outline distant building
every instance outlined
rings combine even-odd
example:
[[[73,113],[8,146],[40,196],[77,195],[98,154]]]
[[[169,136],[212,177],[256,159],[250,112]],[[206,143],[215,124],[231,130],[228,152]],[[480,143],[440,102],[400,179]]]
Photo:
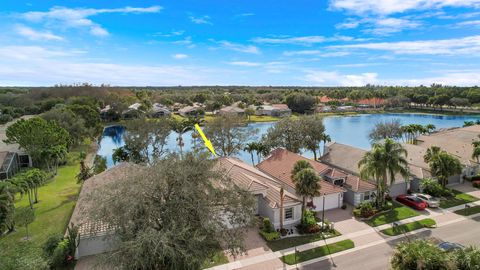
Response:
[[[128,109],[122,112],[122,118],[127,120],[129,119],[133,119],[138,118],[145,114],[145,112],[141,110],[140,109],[142,105],[143,104],[138,103],[134,103],[128,107]]]
[[[287,117],[291,115],[292,111],[290,110],[286,104],[273,104],[271,105],[262,105],[257,107],[256,110],[255,114],[259,116],[266,116],[283,117]]]
[[[154,118],[158,118],[160,117],[167,116],[171,115],[171,112],[166,107],[161,104],[157,103],[154,103],[151,110],[150,111],[149,115]]]
[[[178,110],[178,113],[182,116],[186,117],[191,116],[195,116],[204,114],[204,111],[202,107],[196,106],[187,106]]]
[[[235,106],[226,106],[228,107],[221,108],[218,112],[219,115],[233,115],[244,116],[245,114],[245,110]]]

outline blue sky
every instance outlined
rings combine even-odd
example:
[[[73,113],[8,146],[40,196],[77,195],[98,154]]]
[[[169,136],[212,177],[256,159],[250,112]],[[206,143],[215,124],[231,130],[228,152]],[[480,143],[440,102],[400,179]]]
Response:
[[[310,86],[359,86],[367,84],[398,85],[414,85],[438,83],[453,85],[480,85],[480,0],[341,0],[319,1],[308,0],[286,1],[282,0],[176,1],[97,1],[91,0],[43,1],[2,0],[0,4],[0,85],[14,85],[37,86],[88,82],[96,84],[127,85],[287,85]]]

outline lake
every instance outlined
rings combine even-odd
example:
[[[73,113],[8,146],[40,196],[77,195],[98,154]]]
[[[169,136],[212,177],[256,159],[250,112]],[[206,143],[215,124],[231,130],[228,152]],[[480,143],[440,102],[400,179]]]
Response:
[[[334,141],[362,148],[366,150],[370,149],[370,142],[368,138],[368,134],[377,122],[388,121],[394,119],[399,119],[402,124],[420,124],[422,125],[431,124],[435,125],[437,129],[444,128],[459,127],[463,125],[464,121],[474,121],[480,118],[480,116],[453,116],[426,114],[361,114],[363,115],[340,116],[325,116],[324,121],[326,132]],[[100,141],[100,147],[97,154],[106,158],[108,167],[113,166],[112,156],[113,150],[124,145],[122,135],[125,129],[119,126],[105,128]],[[266,123],[251,123],[245,128],[258,130],[257,134],[248,140],[250,141],[258,141],[275,122],[268,122]],[[176,142],[177,134],[173,132],[168,138],[168,142],[167,149],[172,152],[180,151]],[[183,136],[185,145],[183,148],[186,152],[193,147],[191,132],[186,132]],[[245,162],[251,163],[250,153],[241,151],[237,156]],[[313,155],[309,150],[301,154],[308,157],[313,157]]]

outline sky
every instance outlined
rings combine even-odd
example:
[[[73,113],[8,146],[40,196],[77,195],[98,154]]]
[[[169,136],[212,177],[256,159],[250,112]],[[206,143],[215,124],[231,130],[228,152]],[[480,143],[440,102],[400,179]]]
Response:
[[[480,85],[480,0],[254,0],[202,1],[172,0],[168,1],[116,0],[107,1],[89,0],[40,1],[2,0],[0,4],[0,86],[48,86],[59,84],[89,83],[122,86],[230,85],[275,86],[362,86],[366,84],[385,85],[429,85],[433,83],[463,86]]]

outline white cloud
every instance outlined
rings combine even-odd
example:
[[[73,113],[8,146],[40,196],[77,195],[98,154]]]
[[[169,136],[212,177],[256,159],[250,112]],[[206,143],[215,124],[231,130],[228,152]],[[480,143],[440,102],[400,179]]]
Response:
[[[267,44],[288,44],[301,45],[308,46],[320,43],[328,42],[343,41],[360,41],[365,39],[360,39],[348,36],[337,35],[332,37],[316,36],[301,36],[295,37],[291,36],[269,37],[261,37],[253,38],[252,41],[256,43]]]
[[[256,15],[253,13],[242,13],[240,14],[236,14],[235,17],[248,17]]]
[[[104,36],[108,35],[108,31],[101,26],[88,18],[101,14],[110,13],[130,13],[134,14],[149,13],[157,13],[163,8],[159,6],[153,6],[144,8],[130,7],[107,9],[79,8],[71,8],[56,6],[45,12],[34,11],[21,14],[21,17],[32,22],[43,22],[52,27],[79,28],[86,28],[93,35],[100,36]]]
[[[352,13],[359,14],[371,13],[387,15],[397,13],[414,10],[422,10],[437,9],[445,7],[472,7],[476,8],[480,7],[480,0],[330,0],[330,8],[335,10],[344,10]]]
[[[283,55],[288,56],[308,56],[327,57],[339,57],[348,55],[351,53],[344,51],[333,51],[335,52],[330,51],[312,50],[300,50],[298,51],[287,51],[283,52]]]
[[[377,35],[387,35],[399,32],[405,29],[413,29],[419,27],[422,23],[401,18],[379,18],[371,20],[371,29],[365,31]]]
[[[53,50],[38,46],[5,46],[0,48],[0,58],[18,60],[26,60],[30,59],[33,60],[46,59],[56,57],[61,57],[77,55],[84,52],[78,51],[71,51]]]
[[[210,21],[210,17],[206,15],[205,16],[199,17],[191,16],[189,17],[192,22],[196,24],[207,24],[212,25],[214,24]]]
[[[153,36],[162,37],[171,37],[182,36],[185,32],[184,30],[181,30],[177,31],[172,31],[168,33],[164,33],[160,32],[154,33]]]
[[[327,86],[363,86],[367,84],[374,84],[378,83],[378,73],[345,74],[341,74],[335,71],[331,72],[325,71],[308,71],[304,79],[309,83],[314,85]]]
[[[438,84],[456,86],[476,86],[480,85],[480,78],[478,75],[480,72],[480,70],[468,71],[463,71],[450,71],[443,74],[437,76],[415,79],[397,80],[399,79],[389,81],[390,84],[401,85],[409,85],[413,86],[424,85],[430,85],[434,83]]]
[[[352,29],[357,28],[360,24],[361,23],[357,20],[350,18],[347,19],[342,23],[337,24],[334,26],[338,29]]]
[[[188,55],[184,54],[175,54],[171,56],[175,59],[183,59],[188,58]]]
[[[234,43],[227,41],[219,41],[218,43],[222,48],[235,51],[246,53],[255,54],[260,54],[260,49],[259,51],[258,47],[251,45],[246,45],[235,43]]]
[[[480,20],[471,20],[469,21],[465,21],[457,23],[456,26],[460,27],[469,26],[477,27],[480,26]]]
[[[17,25],[15,29],[18,34],[31,40],[38,41],[36,40],[55,41],[59,41],[63,40],[63,37],[54,34],[48,31],[37,31],[31,28],[27,27],[23,25]]]
[[[363,49],[370,50],[389,51],[396,54],[419,55],[480,55],[480,35],[475,36],[469,36],[461,38],[452,39],[436,40],[405,41],[397,42],[390,42],[368,43],[348,45],[342,45],[332,46],[329,48],[344,49]]]
[[[230,65],[246,67],[255,67],[260,66],[263,64],[256,62],[240,61],[232,61],[234,62],[229,62]]]

